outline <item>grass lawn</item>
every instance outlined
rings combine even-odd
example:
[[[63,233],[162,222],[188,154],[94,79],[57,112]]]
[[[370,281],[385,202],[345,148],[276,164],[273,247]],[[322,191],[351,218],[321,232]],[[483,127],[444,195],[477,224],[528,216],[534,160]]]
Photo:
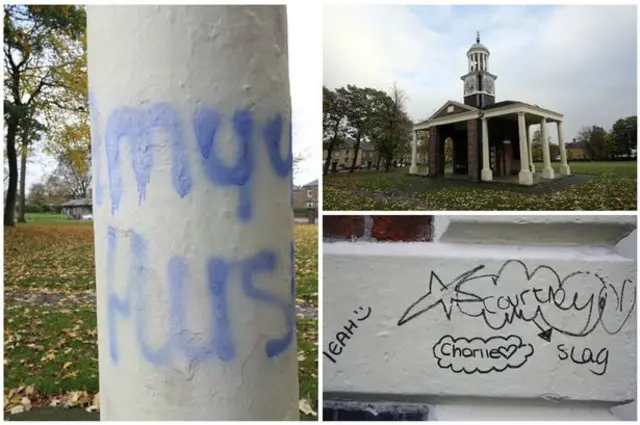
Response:
[[[99,413],[88,413],[83,409],[50,408],[47,406],[81,407],[87,408],[94,404],[94,397],[99,388],[93,243],[93,227],[77,220],[74,225],[44,224],[37,222],[5,229],[5,265],[4,370],[5,418],[11,420],[86,420],[99,419]],[[298,289],[296,303],[305,314],[298,314],[297,340],[301,400],[305,400],[317,412],[318,351],[317,296],[318,286],[317,225],[295,224],[295,263]],[[30,411],[18,414],[10,414],[11,409],[19,405],[26,406]],[[317,420],[316,416],[308,415],[302,419]]]
[[[637,210],[637,162],[632,162],[570,163],[573,176],[528,188],[510,184],[491,184],[445,179],[428,179],[407,175],[408,168],[398,169],[388,173],[380,172],[339,173],[323,176],[323,208],[330,211],[403,210],[575,210]],[[541,170],[543,164],[536,164],[536,169]],[[557,174],[557,163],[552,163],[555,168]],[[423,166],[420,172],[426,172]]]

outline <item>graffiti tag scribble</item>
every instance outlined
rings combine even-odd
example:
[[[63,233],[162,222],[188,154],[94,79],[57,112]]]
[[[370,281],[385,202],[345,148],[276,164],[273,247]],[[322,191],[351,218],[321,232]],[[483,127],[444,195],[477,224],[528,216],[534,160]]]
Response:
[[[347,325],[343,326],[344,331],[340,331],[336,333],[335,339],[338,343],[334,341],[330,341],[328,345],[329,353],[323,350],[323,354],[334,363],[338,363],[337,362],[334,356],[339,356],[342,352],[346,344],[345,340],[349,340],[353,334],[352,330],[358,328],[357,324],[352,320],[350,319],[348,323],[349,327]],[[356,320],[360,322],[364,321],[370,317],[372,311],[370,307],[368,307],[366,313],[364,307],[359,306],[358,308],[353,311],[356,316]],[[363,312],[364,315],[360,316]]]
[[[480,265],[456,277],[446,285],[435,272],[431,272],[428,291],[406,309],[397,323],[399,327],[439,306],[450,321],[455,307],[464,316],[482,318],[487,326],[494,330],[500,330],[517,319],[527,322],[532,322],[542,331],[537,335],[547,341],[551,340],[552,331],[575,337],[586,337],[599,326],[610,335],[618,334],[629,318],[636,304],[636,284],[627,278],[621,285],[615,286],[597,274],[584,271],[577,271],[562,277],[551,267],[544,265],[539,266],[530,271],[522,261],[508,260],[494,273],[478,274],[486,266]]]
[[[445,369],[449,368],[455,373],[471,374],[476,373],[484,374],[492,372],[503,372],[509,368],[516,369],[524,365],[529,357],[533,355],[534,350],[532,344],[524,344],[520,336],[512,335],[507,337],[495,336],[485,339],[478,337],[468,339],[464,337],[456,338],[446,334],[433,346],[433,352],[440,368]]]

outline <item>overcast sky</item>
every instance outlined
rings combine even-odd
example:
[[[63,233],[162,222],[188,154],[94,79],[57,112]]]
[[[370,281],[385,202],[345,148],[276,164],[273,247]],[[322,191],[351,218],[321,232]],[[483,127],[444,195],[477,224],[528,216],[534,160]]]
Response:
[[[321,160],[321,82],[322,63],[321,46],[321,33],[320,6],[312,6],[300,4],[288,5],[289,38],[288,42],[292,107],[293,145],[294,153],[302,154],[306,159],[300,164],[294,176],[294,184],[299,185],[306,184],[318,178],[320,174]],[[27,170],[27,192],[31,184],[41,181],[43,177],[55,168],[55,160],[41,153],[36,153],[31,157]]]
[[[397,5],[361,6],[326,5],[324,9],[323,31],[323,83],[331,89],[349,84],[388,90],[395,81],[408,97],[407,108],[410,118],[415,121],[426,119],[449,99],[463,102],[463,84],[459,77],[467,72],[466,52],[475,41],[476,30],[481,30],[481,42],[490,50],[489,71],[498,76],[495,87],[496,101],[517,100],[538,105],[564,114],[565,141],[571,141],[582,126],[599,125],[609,130],[616,119],[637,114],[637,14],[635,6],[406,6]],[[556,142],[556,126],[552,124],[548,128],[552,141]]]

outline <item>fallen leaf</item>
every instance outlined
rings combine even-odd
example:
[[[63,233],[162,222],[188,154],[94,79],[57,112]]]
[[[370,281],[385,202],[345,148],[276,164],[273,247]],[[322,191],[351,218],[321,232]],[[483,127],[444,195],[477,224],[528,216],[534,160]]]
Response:
[[[302,399],[300,400],[299,401],[299,409],[303,414],[308,415],[317,416],[317,412],[315,412],[311,406],[310,401],[307,399]]]
[[[25,394],[28,396],[30,396],[34,394],[35,392],[35,386],[36,385],[32,384],[28,386],[27,386],[25,390]]]
[[[25,407],[22,405],[20,404],[15,406],[10,409],[10,414],[17,414],[22,413],[25,411]]]
[[[23,397],[21,400],[20,404],[23,406],[24,406],[25,411],[30,411],[32,406],[31,400],[27,397]]]

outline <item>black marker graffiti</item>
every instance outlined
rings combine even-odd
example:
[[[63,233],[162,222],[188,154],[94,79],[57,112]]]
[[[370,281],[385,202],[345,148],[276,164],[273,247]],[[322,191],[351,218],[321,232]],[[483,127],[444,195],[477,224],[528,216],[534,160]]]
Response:
[[[486,267],[480,265],[460,275],[446,285],[433,270],[431,274],[428,292],[408,307],[399,320],[398,327],[403,325],[438,306],[442,308],[446,317],[451,321],[454,305],[461,314],[471,317],[481,317],[492,330],[500,330],[517,319],[527,322],[533,322],[540,330],[539,337],[549,342],[553,331],[575,337],[586,337],[600,325],[609,335],[618,334],[629,318],[636,304],[636,284],[627,278],[618,289],[596,273],[577,271],[561,278],[553,268],[545,265],[539,266],[530,271],[522,261],[510,260],[503,264],[495,274],[477,274]],[[494,295],[496,288],[500,288],[501,295]]]
[[[607,369],[609,357],[609,351],[607,348],[603,348],[596,354],[589,348],[584,348],[580,356],[576,352],[576,347],[569,348],[563,344],[559,344],[557,348],[559,352],[558,356],[560,360],[565,360],[569,359],[575,363],[580,365],[589,363],[603,366],[601,371],[599,372],[592,369],[588,369],[594,374],[600,376],[604,375]]]
[[[433,352],[439,367],[445,369],[449,368],[452,372],[470,374],[476,373],[484,374],[492,372],[502,372],[509,368],[516,369],[524,365],[529,357],[533,355],[534,350],[532,344],[524,344],[520,336],[512,335],[506,337],[496,336],[485,339],[478,337],[469,339],[462,337],[456,339],[449,335],[445,335],[433,346]]]
[[[324,351],[322,353],[334,363],[337,363],[336,359],[332,356],[339,356],[342,352],[346,344],[345,340],[349,340],[353,334],[352,330],[358,328],[357,324],[353,320],[349,320],[348,325],[350,325],[348,328],[347,325],[343,326],[344,331],[340,331],[336,333],[335,339],[338,343],[334,341],[330,341],[328,345],[328,349],[331,354]],[[364,316],[359,317],[360,314],[365,312],[364,308],[360,306],[358,309],[354,310],[355,317],[358,322],[361,322],[370,317],[372,309],[369,307]]]

